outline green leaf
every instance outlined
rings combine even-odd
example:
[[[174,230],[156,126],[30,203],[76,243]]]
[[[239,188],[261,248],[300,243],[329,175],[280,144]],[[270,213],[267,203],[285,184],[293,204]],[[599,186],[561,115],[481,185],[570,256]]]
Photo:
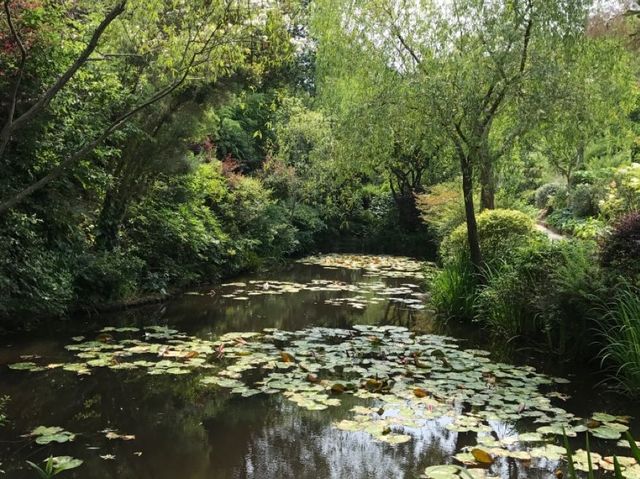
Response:
[[[568,468],[569,479],[578,479],[578,477],[574,465],[572,452],[567,435],[565,434],[563,429],[563,434],[564,446],[567,452]]]
[[[625,437],[628,442],[632,452],[632,454],[636,461],[640,464],[640,449],[631,434],[627,431],[626,433],[625,431]]]

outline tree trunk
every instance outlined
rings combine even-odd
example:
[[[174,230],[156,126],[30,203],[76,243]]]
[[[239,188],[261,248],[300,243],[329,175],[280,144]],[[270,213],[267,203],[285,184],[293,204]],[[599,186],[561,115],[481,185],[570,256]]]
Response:
[[[418,211],[415,195],[415,191],[411,184],[407,181],[407,176],[394,171],[389,179],[390,188],[397,209],[400,225],[409,232],[414,232],[418,230],[422,224],[419,209]],[[396,177],[397,185],[397,189],[392,177]]]
[[[109,251],[113,251],[118,244],[118,239],[121,226],[126,213],[127,205],[127,201],[121,197],[116,186],[107,190],[97,224],[96,245],[100,250]]]
[[[480,248],[477,223],[475,213],[473,194],[473,171],[470,158],[465,155],[461,157],[462,182],[468,239],[471,261],[473,268],[474,274],[481,283],[483,280],[483,261]]]
[[[495,174],[493,166],[493,163],[489,154],[485,152],[486,153],[481,154],[480,161],[480,179],[481,193],[480,197],[481,203],[481,210],[490,209],[495,209],[495,193],[496,187]]]

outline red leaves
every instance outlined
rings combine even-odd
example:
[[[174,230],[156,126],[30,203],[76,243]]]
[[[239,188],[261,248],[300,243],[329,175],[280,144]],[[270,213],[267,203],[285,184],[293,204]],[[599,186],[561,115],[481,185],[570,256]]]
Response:
[[[28,51],[36,43],[38,34],[37,30],[32,26],[26,26],[23,21],[26,12],[33,11],[41,7],[41,0],[14,0],[9,3],[8,7],[10,15],[24,48]],[[3,24],[0,30],[0,56],[20,56],[20,45],[11,32],[6,22],[2,22]]]

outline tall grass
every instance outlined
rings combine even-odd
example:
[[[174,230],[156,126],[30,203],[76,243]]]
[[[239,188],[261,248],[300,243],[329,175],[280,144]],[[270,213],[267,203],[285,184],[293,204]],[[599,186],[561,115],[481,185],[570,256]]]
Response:
[[[579,479],[574,463],[572,450],[567,437],[563,429],[564,446],[566,450],[568,466],[568,470],[567,473],[568,479]],[[589,440],[589,433],[586,434],[586,453],[588,464],[587,479],[595,479],[594,466],[592,462]],[[625,437],[632,451],[632,455],[636,462],[640,463],[640,451],[635,441],[629,432],[625,432]],[[623,475],[622,469],[619,463],[617,456],[613,455],[614,471],[614,475],[615,479],[623,479],[627,476]]]
[[[465,258],[461,256],[455,260],[448,263],[433,279],[431,283],[431,302],[438,312],[444,316],[444,319],[473,319],[474,315],[474,304],[477,284],[469,261]]]
[[[614,368],[613,379],[629,392],[635,393],[640,392],[640,290],[632,285],[624,282],[619,288],[613,301],[607,304],[602,327],[602,340],[604,344],[601,354],[603,364],[610,364]]]
[[[485,268],[486,283],[478,292],[474,306],[477,320],[485,324],[493,335],[503,338],[512,339],[525,333],[527,326],[530,322],[530,315],[527,307],[528,281],[519,274],[520,272],[509,266],[505,265],[501,268]]]

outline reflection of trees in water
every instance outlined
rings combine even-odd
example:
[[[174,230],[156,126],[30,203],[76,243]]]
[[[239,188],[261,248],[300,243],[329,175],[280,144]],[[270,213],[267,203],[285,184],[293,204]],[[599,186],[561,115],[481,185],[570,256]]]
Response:
[[[475,445],[475,433],[456,433],[445,428],[452,418],[430,421],[425,428],[406,431],[413,436],[413,441],[395,447],[376,442],[366,433],[340,431],[332,427],[330,422],[350,417],[349,408],[359,401],[345,394],[342,406],[318,412],[306,411],[279,397],[230,398],[228,393],[200,386],[197,376],[152,376],[135,372],[97,370],[90,376],[81,378],[69,372],[55,370],[35,376],[19,376],[2,391],[12,396],[9,413],[14,423],[10,429],[0,430],[0,440],[18,437],[38,425],[59,425],[81,434],[75,442],[44,449],[18,443],[3,446],[0,454],[11,479],[29,479],[31,471],[15,469],[23,466],[25,458],[38,461],[50,454],[68,454],[85,460],[83,467],[66,475],[70,478],[115,479],[236,479],[305,478],[318,479],[401,478],[418,476],[426,466],[445,463],[464,446]],[[363,310],[323,304],[325,300],[350,294],[346,292],[304,291],[298,293],[269,296],[253,296],[250,301],[235,301],[213,296],[187,296],[165,305],[154,305],[101,318],[102,324],[170,324],[189,333],[203,336],[218,335],[229,331],[256,330],[271,326],[291,331],[309,326],[348,327],[355,324],[387,324],[421,330],[428,333],[440,332],[429,314],[387,301],[369,305]],[[314,279],[328,279],[352,283],[379,281],[355,271],[295,266],[286,271],[255,276],[260,279],[310,283]],[[492,470],[504,479],[546,478],[556,465],[550,463],[546,470],[526,470],[519,461],[499,459]],[[53,362],[69,356],[58,342],[42,343],[32,342],[15,350],[15,354],[42,354]],[[135,442],[108,441],[99,431],[107,427],[137,436]],[[516,433],[512,426],[497,422],[493,426],[496,437],[505,437]],[[404,280],[386,278],[388,287],[398,287]],[[115,454],[116,461],[103,461],[98,455]],[[88,450],[86,446],[99,446],[100,450]],[[86,329],[97,330],[96,323]]]
[[[25,375],[12,393],[13,410],[11,429],[3,430],[14,439],[8,449],[0,454],[3,458],[3,467],[11,479],[32,479],[32,472],[24,468],[25,460],[40,461],[50,455],[69,455],[83,459],[84,465],[76,471],[69,472],[65,477],[101,479],[140,479],[211,478],[211,472],[209,435],[202,423],[203,417],[218,415],[226,406],[229,396],[213,394],[200,386],[196,377],[150,376],[146,374],[96,370],[91,376],[79,378],[72,373],[54,370],[34,381]],[[74,442],[43,447],[31,445],[29,439],[16,443],[15,438],[39,425],[60,426],[79,435]],[[134,434],[137,438],[132,441],[109,441],[101,431],[110,428],[126,434]],[[104,461],[99,455],[115,454],[116,460]],[[142,451],[141,456],[134,455],[135,451]]]
[[[252,437],[241,470],[236,471],[236,476],[251,479],[279,479],[285,477],[324,479],[395,478],[414,477],[428,464],[444,462],[455,450],[457,434],[444,429],[440,421],[434,421],[426,428],[413,431],[414,440],[409,443],[395,447],[374,441],[369,434],[361,432],[344,432],[332,427],[327,416],[332,415],[334,420],[345,417],[346,411],[335,413],[324,411],[317,414],[306,413],[293,404],[281,401],[276,419],[269,422]]]

